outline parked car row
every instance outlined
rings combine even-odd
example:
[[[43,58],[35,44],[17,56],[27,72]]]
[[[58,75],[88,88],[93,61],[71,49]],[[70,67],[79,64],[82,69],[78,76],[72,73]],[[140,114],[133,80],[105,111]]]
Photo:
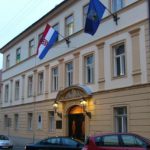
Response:
[[[25,150],[150,150],[150,140],[143,137],[135,134],[125,133],[110,133],[106,134],[102,134],[95,136],[91,136],[86,139],[85,143],[84,145],[81,141],[73,139],[74,138],[64,137],[51,137],[40,141],[34,144],[29,144],[25,146]]]
[[[78,140],[74,139],[70,137],[50,137],[42,140],[34,144],[28,144],[25,146],[25,150],[150,150],[150,140],[139,135],[130,133],[109,133],[105,134],[101,134],[94,136],[89,136],[84,143]],[[4,135],[0,135],[0,149],[11,150],[13,149],[13,144],[11,140],[6,136]]]

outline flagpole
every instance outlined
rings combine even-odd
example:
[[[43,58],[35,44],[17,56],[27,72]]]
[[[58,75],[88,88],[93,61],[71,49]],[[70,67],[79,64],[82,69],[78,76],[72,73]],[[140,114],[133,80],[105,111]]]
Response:
[[[118,20],[120,19],[117,14],[118,13],[112,13],[105,5],[106,10],[113,16],[113,18],[116,23],[117,26],[118,24]]]
[[[65,37],[57,31],[60,36],[66,41],[66,43],[68,46],[69,48],[70,41],[68,36],[67,38]]]

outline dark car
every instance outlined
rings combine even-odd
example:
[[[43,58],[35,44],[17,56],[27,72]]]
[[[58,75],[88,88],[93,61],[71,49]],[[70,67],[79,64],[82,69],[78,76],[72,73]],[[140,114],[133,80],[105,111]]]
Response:
[[[11,150],[13,149],[13,144],[11,140],[6,136],[4,135],[0,135],[0,149]]]
[[[25,150],[81,150],[84,145],[83,143],[75,139],[67,137],[50,137],[33,144],[29,144],[25,146]]]
[[[136,134],[129,133],[123,134],[125,133],[111,133],[107,134],[103,134],[96,136],[92,136],[88,137],[85,143],[85,145],[82,150],[150,150],[150,140],[147,139],[143,137]]]

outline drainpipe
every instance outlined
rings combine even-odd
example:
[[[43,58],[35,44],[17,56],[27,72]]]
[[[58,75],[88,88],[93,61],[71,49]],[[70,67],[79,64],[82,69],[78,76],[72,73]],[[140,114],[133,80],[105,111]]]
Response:
[[[149,30],[150,28],[150,0],[148,0],[148,5],[149,17]],[[150,29],[149,32],[150,34]]]
[[[150,0],[148,0],[148,4],[149,14],[149,36],[150,34]]]

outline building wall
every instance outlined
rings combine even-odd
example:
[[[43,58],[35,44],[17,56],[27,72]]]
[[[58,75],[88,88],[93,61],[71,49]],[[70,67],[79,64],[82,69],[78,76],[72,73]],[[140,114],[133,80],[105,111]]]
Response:
[[[150,81],[150,33],[149,35],[150,31],[149,26],[149,21],[147,21],[147,23],[145,25],[145,39],[146,51],[146,55],[147,67],[147,71],[148,81]]]
[[[43,61],[39,61],[37,58],[36,60],[33,58],[27,59],[28,58],[28,43],[34,36],[36,45],[35,49],[35,51],[37,46],[38,40],[38,35],[44,30],[45,24],[38,28],[31,34],[25,37],[18,43],[14,45],[4,53],[4,60],[6,59],[6,54],[10,53],[12,57],[11,56],[12,61],[11,66],[14,66],[14,67],[4,72],[4,75],[3,80],[4,80],[10,77],[9,74],[12,76],[16,75],[16,71],[18,74],[32,68],[36,65],[42,64],[42,63],[62,55],[68,52],[73,51],[76,49],[81,47],[87,44],[95,41],[101,39],[114,33],[120,30],[130,26],[148,18],[147,9],[146,4],[147,6],[147,2],[142,0],[143,1],[138,2],[139,5],[137,7],[137,3],[136,3],[128,8],[121,11],[118,14],[122,19],[119,20],[119,23],[116,27],[115,22],[113,22],[113,17],[109,18],[104,18],[104,20],[101,24],[101,25],[100,29],[99,27],[97,33],[92,39],[90,35],[89,35],[82,32],[83,27],[84,26],[80,23],[83,22],[82,17],[82,8],[84,5],[84,1],[80,1],[80,3],[78,3],[69,8],[65,9],[65,10],[61,15],[57,16],[54,21],[57,21],[54,23],[50,23],[53,22],[53,19],[47,23],[54,25],[52,24],[58,23],[57,18],[58,17],[58,18],[60,25],[64,25],[64,18],[70,14],[71,10],[75,10],[76,8],[80,8],[79,11],[73,11],[74,13],[75,19],[74,17],[75,25],[74,25],[76,29],[75,28],[74,34],[70,37],[71,43],[69,48],[68,49],[64,40],[63,40],[57,45],[52,48],[50,54],[49,52]],[[22,60],[26,60],[26,59],[28,60],[24,62],[19,64],[20,65],[15,66],[15,57],[16,52],[14,51],[21,46],[22,48],[22,56],[21,54]],[[61,32],[64,32],[64,27],[60,27],[60,32],[63,35],[65,34]],[[4,70],[6,65],[4,61]],[[84,40],[81,41],[77,39],[79,39],[79,38]],[[144,13],[140,13],[141,10]],[[78,13],[80,13],[80,18]],[[132,22],[129,21],[132,20]],[[136,16],[134,15],[137,14]]]
[[[92,98],[89,99],[89,104],[88,110],[93,114],[90,120],[86,115],[86,135],[96,134],[104,132],[115,132],[114,121],[114,113],[113,109],[116,107],[127,106],[128,133],[129,132],[137,133],[146,137],[150,139],[150,97],[149,99],[150,91],[150,84],[144,84],[146,85],[133,86],[126,88],[121,88],[116,90],[112,90],[94,93]],[[62,119],[63,123],[62,129],[57,129],[53,132],[49,132],[48,125],[48,112],[53,110],[52,106],[53,100],[48,100],[46,101],[38,102],[34,104],[28,104],[10,107],[8,108],[2,108],[1,117],[3,118],[6,113],[12,120],[12,123],[10,129],[3,126],[4,122],[3,123],[4,119],[2,119],[2,124],[0,124],[1,129],[2,129],[1,133],[8,134],[8,129],[9,131],[9,136],[14,136],[20,138],[20,140],[27,139],[33,140],[34,137],[35,140],[50,136],[64,135],[68,135],[67,131],[67,127],[68,117],[67,119],[68,108],[69,108],[75,105],[80,105],[79,100],[74,100],[67,103],[62,104],[64,108],[62,111],[63,115]],[[27,119],[27,114],[33,112],[34,116],[33,130],[28,130]],[[15,130],[13,121],[15,113],[19,113],[19,129]],[[37,129],[37,116],[38,112],[42,113],[42,129]],[[55,121],[60,119],[55,113]]]
[[[149,96],[150,90],[148,83],[147,85],[139,86],[135,86],[127,88],[123,88],[121,89],[104,92],[99,93],[99,92],[94,95],[95,103],[95,108],[93,111],[93,115],[92,119],[90,123],[90,132],[94,134],[100,133],[103,132],[110,132],[114,131],[114,114],[113,109],[114,107],[127,106],[128,124],[128,132],[131,132],[140,134],[146,137],[150,138],[150,129],[149,131],[150,123],[150,108],[150,100]]]
[[[104,14],[104,18],[94,37],[83,33],[83,29],[82,10],[83,6],[89,2],[88,0],[79,0],[77,1],[69,0],[70,7],[65,6],[63,11],[59,12],[59,11],[37,23],[37,26],[31,28],[18,37],[18,42],[10,43],[3,52],[4,54],[3,89],[8,83],[10,88],[9,93],[9,99],[7,103],[3,98],[2,107],[0,111],[0,132],[13,137],[19,142],[26,143],[49,136],[68,135],[68,128],[67,124],[68,120],[67,115],[69,108],[76,105],[80,105],[80,99],[74,99],[70,101],[62,102],[62,107],[58,110],[63,113],[62,122],[62,129],[57,129],[52,132],[48,132],[48,112],[53,110],[52,105],[56,99],[58,92],[66,88],[65,81],[65,64],[70,61],[73,61],[74,68],[73,77],[73,85],[85,84],[84,67],[84,57],[92,53],[94,56],[94,69],[95,71],[93,84],[86,84],[92,91],[92,97],[88,99],[88,111],[92,113],[92,117],[91,119],[86,116],[86,135],[96,134],[103,132],[115,131],[114,126],[114,107],[127,106],[128,127],[128,131],[137,133],[149,138],[150,138],[150,84],[150,55],[148,27],[148,14],[147,1],[143,0],[126,0],[126,5],[128,6],[119,11],[118,10],[119,21],[117,26],[113,20],[112,16],[108,16],[108,12]],[[64,36],[64,19],[72,13],[74,14],[74,21],[75,23],[74,34],[70,36],[70,46],[68,47],[63,39],[56,43],[43,60],[39,60],[35,55],[29,58],[28,51],[28,46],[29,42],[33,37],[35,40],[35,51],[38,43],[38,36],[43,30],[47,21],[52,25],[58,22],[60,23],[60,33]],[[125,42],[126,64],[126,76],[117,78],[113,78],[112,47],[121,42]],[[59,77],[59,90],[55,92],[52,92],[51,85],[51,71],[54,66],[58,66],[60,72]],[[38,81],[38,73],[44,72],[44,87],[43,92],[40,96],[37,91]],[[28,78],[31,74],[33,77],[33,97],[28,97],[27,93],[28,87]],[[15,100],[15,81],[20,80],[20,87],[19,100]],[[28,113],[33,113],[34,121],[32,130],[28,130]],[[37,129],[37,115],[39,112],[42,114],[43,122],[41,130]],[[16,49],[21,47],[21,62],[17,65],[15,61],[16,53]],[[5,59],[9,53],[11,56],[11,65],[9,69],[6,69]],[[4,121],[4,117],[6,114],[11,120],[11,126],[6,128]],[[14,118],[15,114],[19,114],[19,128],[15,130],[15,122]],[[109,7],[110,7],[109,1],[102,1]],[[55,113],[55,121],[60,119]],[[5,97],[5,90],[3,90],[3,97]]]
[[[146,31],[147,20],[145,20],[132,26],[119,31],[106,37],[105,39],[96,41],[85,46],[79,49],[74,50],[54,59],[53,59],[42,65],[38,66],[32,68],[24,71],[16,75],[10,74],[11,69],[7,71],[3,73],[3,88],[8,83],[10,88],[9,95],[9,100],[7,103],[3,102],[3,107],[11,105],[15,105],[33,102],[35,98],[27,96],[28,80],[28,75],[33,75],[33,79],[37,82],[38,81],[37,76],[39,72],[44,71],[44,91],[43,95],[37,95],[37,85],[34,84],[34,92],[36,95],[36,101],[43,101],[45,98],[45,93],[47,93],[47,98],[52,99],[56,98],[57,92],[52,92],[51,85],[51,69],[56,66],[63,67],[69,61],[73,61],[74,65],[74,84],[85,84],[84,79],[85,81],[84,72],[84,56],[93,53],[95,61],[94,67],[95,71],[94,77],[95,79],[93,84],[87,84],[94,92],[101,90],[107,90],[119,88],[139,84],[144,84],[148,82],[148,71],[147,69],[149,66],[145,59],[149,50],[150,49],[146,50],[146,34],[145,29]],[[112,72],[113,68],[112,57],[113,59],[112,52],[112,46],[122,42],[122,40],[125,44],[126,58],[126,76],[119,78],[114,78]],[[20,80],[20,96],[19,100],[15,101],[15,81]],[[65,88],[65,71],[60,73],[59,80],[60,81],[59,85],[59,89]],[[15,69],[14,73],[17,73],[21,66],[24,65],[28,67],[29,63],[33,64],[29,61],[30,62],[25,62],[20,64],[20,65],[13,68],[12,69]],[[102,50],[99,46],[103,42],[101,41],[105,41]],[[6,75],[12,76],[5,80]],[[4,97],[5,92],[4,90],[3,97]],[[76,53],[79,55],[76,57]],[[100,81],[103,80],[103,83]],[[138,45],[135,43],[139,43]],[[136,51],[138,48],[138,52]],[[146,60],[149,61],[149,59]]]

